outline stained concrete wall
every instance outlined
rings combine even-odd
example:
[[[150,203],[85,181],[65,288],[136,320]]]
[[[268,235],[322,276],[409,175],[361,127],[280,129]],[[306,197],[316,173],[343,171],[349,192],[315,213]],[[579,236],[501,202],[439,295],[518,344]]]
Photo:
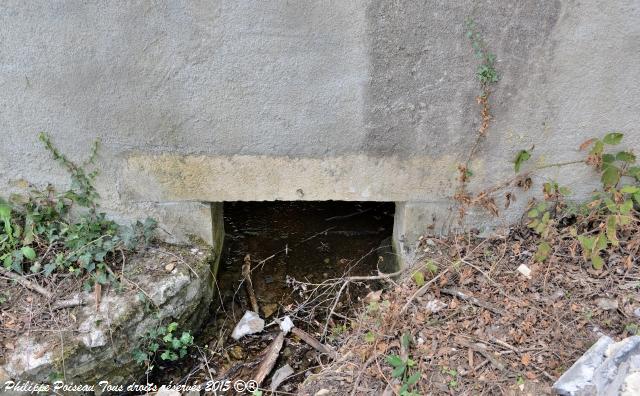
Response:
[[[396,238],[411,241],[432,222],[438,230],[456,222],[451,199],[456,186],[456,165],[466,159],[478,127],[477,84],[474,74],[477,63],[464,32],[464,18],[472,16],[497,59],[501,79],[492,95],[494,122],[473,163],[472,191],[514,175],[512,161],[517,151],[535,145],[533,165],[581,158],[577,148],[584,139],[614,130],[624,131],[629,146],[640,147],[640,5],[637,0],[604,1],[462,1],[430,2],[401,0],[339,1],[31,1],[5,0],[0,5],[0,186],[5,194],[23,189],[25,181],[66,185],[66,176],[37,143],[37,133],[45,130],[70,157],[80,159],[95,138],[101,139],[99,188],[105,210],[122,219],[151,215],[159,219],[172,240],[184,240],[189,233],[212,241],[211,210],[206,202],[229,200],[374,200],[399,202]],[[595,176],[581,165],[549,169],[535,178],[535,183],[554,177],[584,197],[594,186]],[[472,224],[491,228],[517,220],[527,197],[523,195],[498,220],[473,210],[467,219]]]

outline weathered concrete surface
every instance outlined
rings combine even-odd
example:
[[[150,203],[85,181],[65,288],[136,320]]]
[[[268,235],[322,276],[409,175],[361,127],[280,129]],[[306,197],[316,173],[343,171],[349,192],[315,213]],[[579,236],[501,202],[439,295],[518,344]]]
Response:
[[[154,215],[175,242],[191,233],[212,241],[210,209],[202,201],[298,199],[384,200],[400,202],[405,217],[396,228],[397,239],[413,240],[432,221],[437,232],[456,223],[450,198],[456,187],[456,164],[465,161],[478,127],[477,84],[474,77],[477,61],[464,34],[464,18],[472,15],[497,59],[501,79],[492,95],[493,125],[472,163],[474,191],[513,176],[513,158],[518,150],[536,145],[529,166],[582,158],[576,147],[586,139],[615,129],[625,133],[626,146],[640,148],[640,6],[636,0],[602,1],[464,1],[427,3],[416,1],[201,1],[183,2],[5,1],[0,4],[0,186],[4,193],[21,190],[22,180],[63,185],[67,179],[36,141],[38,131],[47,131],[62,150],[79,159],[96,136],[102,140],[99,186],[106,210],[124,219]],[[549,169],[535,178],[537,184],[552,177],[569,186],[580,198],[594,188],[596,178],[590,171],[579,166]],[[468,222],[493,227],[517,220],[528,198],[522,194],[498,221],[479,211],[469,213]]]

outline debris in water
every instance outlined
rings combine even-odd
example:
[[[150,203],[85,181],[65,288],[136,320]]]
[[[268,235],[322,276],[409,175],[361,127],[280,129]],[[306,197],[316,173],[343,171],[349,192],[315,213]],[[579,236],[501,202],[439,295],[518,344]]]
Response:
[[[252,311],[246,311],[244,315],[235,327],[232,334],[232,338],[236,340],[240,339],[244,336],[261,332],[264,328],[264,320],[260,318],[258,314]]]

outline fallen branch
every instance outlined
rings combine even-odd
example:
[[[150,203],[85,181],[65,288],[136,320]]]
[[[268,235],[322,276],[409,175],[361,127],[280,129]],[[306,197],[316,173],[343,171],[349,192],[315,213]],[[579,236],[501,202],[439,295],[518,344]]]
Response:
[[[78,295],[70,299],[64,300],[55,301],[51,306],[51,310],[56,310],[75,307],[75,306],[84,305],[85,303],[82,298]]]
[[[15,281],[25,287],[40,294],[51,301],[53,294],[41,286],[29,280],[23,276],[9,270],[3,267],[0,267],[0,274],[9,278]]]
[[[399,315],[402,315],[410,305],[414,299],[420,296],[425,293],[431,285],[450,270],[450,267],[448,267],[426,283],[415,292],[408,300],[401,310]]]
[[[251,274],[251,261],[250,256],[251,255],[247,254],[244,259],[244,263],[242,267],[242,274],[245,280],[245,286],[250,303],[253,311],[257,314],[259,314],[259,308],[257,303],[257,299],[252,285]]]
[[[270,373],[274,366],[278,357],[284,341],[284,333],[281,331],[265,351],[265,356],[263,360],[259,366],[256,374],[253,379],[257,382],[258,386],[260,386],[266,377]]]
[[[459,341],[455,341],[458,343],[482,355],[486,359],[495,367],[499,370],[503,371],[507,370],[507,366],[486,349],[486,345],[479,343],[470,344],[465,342]]]
[[[397,276],[403,273],[406,269],[401,269],[397,271],[392,273],[383,273],[378,270],[378,275],[372,276],[354,276],[346,277],[339,280],[344,282],[343,283],[334,299],[334,302],[332,306],[324,326],[322,336],[323,340],[326,335],[329,323],[333,315],[341,296],[343,291],[350,282],[361,281],[381,280],[385,279],[389,279]]]
[[[320,342],[313,337],[309,334],[302,330],[296,327],[291,329],[292,333],[297,336],[319,352],[325,354],[329,356],[334,360],[336,356],[336,353],[334,349],[327,345]]]
[[[504,315],[504,311],[497,308],[490,304],[480,300],[474,297],[464,293],[456,289],[450,289],[444,288],[440,289],[440,293],[448,295],[457,297],[480,307],[488,310],[496,314]]]

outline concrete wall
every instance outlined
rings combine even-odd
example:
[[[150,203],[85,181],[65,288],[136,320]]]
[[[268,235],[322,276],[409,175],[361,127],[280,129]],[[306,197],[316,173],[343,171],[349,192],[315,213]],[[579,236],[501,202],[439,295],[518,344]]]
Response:
[[[230,200],[375,200],[400,202],[396,235],[411,240],[432,221],[440,228],[456,220],[450,211],[458,163],[464,162],[478,127],[477,85],[474,74],[477,63],[464,32],[464,19],[472,15],[497,59],[501,78],[492,97],[494,122],[473,163],[473,190],[513,176],[513,158],[518,150],[535,146],[533,163],[541,164],[581,158],[577,148],[583,140],[614,130],[625,132],[628,146],[640,147],[640,3],[636,0],[604,1],[454,1],[432,2],[400,0],[340,1],[32,1],[4,0],[0,6],[0,186],[5,194],[23,188],[25,181],[66,185],[66,176],[37,143],[37,132],[47,131],[59,147],[73,158],[81,158],[95,138],[101,138],[99,187],[105,210],[122,219],[151,215],[159,219],[175,241],[193,233],[211,241],[211,210],[204,202]],[[580,166],[550,169],[535,179],[557,178],[583,197],[594,187],[594,174]],[[499,220],[476,211],[467,218],[476,225],[495,226],[517,220],[527,199],[523,195]]]

